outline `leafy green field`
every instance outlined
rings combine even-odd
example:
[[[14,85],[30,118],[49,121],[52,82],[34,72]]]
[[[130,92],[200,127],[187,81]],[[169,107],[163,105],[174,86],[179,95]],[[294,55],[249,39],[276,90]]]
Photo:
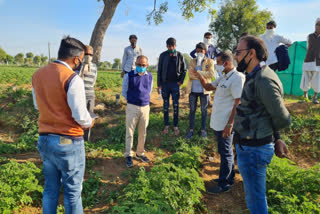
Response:
[[[151,164],[138,164],[132,170],[125,167],[123,154],[125,138],[125,104],[115,105],[113,99],[109,99],[109,95],[121,91],[121,80],[119,72],[99,72],[97,83],[97,100],[105,104],[106,108],[96,112],[100,117],[92,131],[94,136],[92,142],[86,142],[86,170],[82,196],[85,212],[96,213],[214,213],[248,213],[244,201],[244,196],[241,180],[237,179],[234,188],[229,192],[213,198],[205,194],[204,169],[209,165],[218,165],[219,162],[210,163],[206,160],[208,156],[217,156],[215,139],[212,131],[208,129],[208,139],[204,140],[197,136],[188,141],[184,139],[188,126],[188,105],[181,105],[180,112],[180,123],[181,137],[174,138],[171,132],[169,136],[164,136],[160,133],[163,125],[161,106],[151,105],[151,110],[146,147],[151,160]],[[15,211],[25,213],[38,213],[41,206],[41,193],[44,182],[42,171],[42,164],[35,146],[37,138],[37,119],[38,113],[33,108],[30,81],[34,68],[10,67],[0,67],[0,186],[0,213],[11,213]],[[283,138],[289,146],[292,162],[274,157],[268,169],[267,175],[268,203],[271,213],[320,213],[320,166],[319,162],[320,156],[320,111],[318,107],[309,103],[299,104],[290,98],[289,109],[293,116],[293,123],[291,127],[282,131]],[[226,203],[216,204],[219,199],[231,199],[235,201],[241,199],[239,203]],[[64,208],[60,204],[58,213],[64,213]],[[196,120],[196,127],[200,127],[200,120]],[[218,172],[214,171],[206,174],[212,173],[217,176]],[[199,110],[196,117],[200,118]],[[25,161],[26,157],[32,157]]]

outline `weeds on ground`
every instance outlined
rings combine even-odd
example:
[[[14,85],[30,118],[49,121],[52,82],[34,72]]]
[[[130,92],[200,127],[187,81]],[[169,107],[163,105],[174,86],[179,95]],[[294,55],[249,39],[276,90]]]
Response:
[[[320,164],[308,169],[302,169],[298,167],[291,161],[274,157],[271,163],[268,167],[267,174],[267,190],[268,204],[270,213],[281,214],[302,213],[320,213]]]

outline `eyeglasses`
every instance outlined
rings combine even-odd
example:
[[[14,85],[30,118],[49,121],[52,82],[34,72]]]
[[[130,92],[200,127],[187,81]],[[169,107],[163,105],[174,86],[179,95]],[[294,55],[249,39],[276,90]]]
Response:
[[[143,64],[137,63],[136,65],[140,67],[147,67],[147,64]]]
[[[320,23],[317,23],[316,26],[320,26]]]
[[[236,50],[235,52],[235,56],[238,56],[241,52],[245,50],[250,50],[248,49],[239,49],[241,50]]]

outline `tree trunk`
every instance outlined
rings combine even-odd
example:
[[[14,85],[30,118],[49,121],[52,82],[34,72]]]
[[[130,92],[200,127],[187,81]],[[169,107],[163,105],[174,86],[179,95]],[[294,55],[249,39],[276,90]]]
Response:
[[[111,21],[117,7],[117,6],[121,0],[103,0],[104,4],[104,8],[102,13],[96,24],[91,37],[90,44],[93,48],[94,52],[93,61],[94,63],[98,64],[100,60],[102,46],[104,37],[107,29]]]

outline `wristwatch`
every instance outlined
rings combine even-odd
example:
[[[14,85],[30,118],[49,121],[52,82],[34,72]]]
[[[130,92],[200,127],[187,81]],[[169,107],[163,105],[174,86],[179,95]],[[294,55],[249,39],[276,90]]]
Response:
[[[227,124],[228,129],[229,128],[232,128],[234,126],[231,124]]]

